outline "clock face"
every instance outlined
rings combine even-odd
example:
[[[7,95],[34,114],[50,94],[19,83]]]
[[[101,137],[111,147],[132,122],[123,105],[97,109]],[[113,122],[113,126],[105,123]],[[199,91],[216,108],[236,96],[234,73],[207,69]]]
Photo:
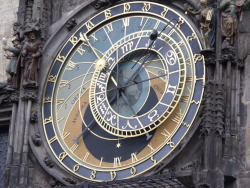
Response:
[[[108,181],[131,178],[140,174],[150,169],[166,158],[176,147],[191,127],[201,102],[205,75],[203,58],[200,54],[201,46],[197,35],[184,15],[169,7],[150,2],[129,2],[106,9],[82,24],[76,32],[72,34],[56,56],[48,75],[43,97],[43,126],[47,141],[55,157],[67,170],[81,178],[94,181]]]

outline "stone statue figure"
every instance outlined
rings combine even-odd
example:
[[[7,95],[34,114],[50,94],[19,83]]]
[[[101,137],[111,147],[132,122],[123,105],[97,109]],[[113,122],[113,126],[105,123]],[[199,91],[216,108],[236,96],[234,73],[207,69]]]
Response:
[[[238,16],[239,10],[234,0],[222,0],[222,2],[220,4],[219,9],[222,11],[221,16],[221,33],[225,40],[226,38],[226,40],[230,39],[230,40],[229,44],[232,45],[234,44],[234,35],[236,32],[238,25]]]
[[[41,58],[42,54],[42,47],[41,43],[36,40],[36,36],[34,31],[30,32],[27,34],[28,39],[24,44],[23,49],[21,55],[21,67],[24,68],[23,79],[23,87],[26,88],[34,88],[38,87],[38,71],[40,67]]]
[[[206,47],[207,48],[214,48],[215,46],[215,41],[216,25],[216,21],[214,13],[214,8],[208,2],[208,0],[200,0],[200,10],[196,11],[194,11],[192,7],[190,5],[186,4],[184,5],[186,10],[186,13],[190,13],[194,15],[200,15],[200,27]]]
[[[18,58],[22,47],[21,42],[19,38],[16,37],[12,39],[13,47],[8,47],[6,43],[4,44],[3,49],[5,51],[11,52],[11,55],[7,54],[5,56],[10,60],[6,69],[6,73],[7,72],[9,76],[8,77],[8,86],[4,89],[9,90],[13,90],[17,88],[18,82],[17,84],[18,78]]]

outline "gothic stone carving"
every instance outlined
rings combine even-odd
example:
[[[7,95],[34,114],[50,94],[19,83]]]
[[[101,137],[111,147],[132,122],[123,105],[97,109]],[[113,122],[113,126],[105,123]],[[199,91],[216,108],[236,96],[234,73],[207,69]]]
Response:
[[[38,134],[34,134],[36,135],[32,135],[32,138],[31,136],[33,143],[37,146],[41,146],[42,145],[42,141],[40,135]]]
[[[69,31],[73,29],[77,24],[76,20],[73,18],[69,20],[66,24],[66,26]]]
[[[42,46],[40,42],[38,41],[36,41],[36,34],[35,32],[31,32],[29,33],[28,34],[28,41],[24,43],[23,49],[21,55],[21,67],[25,68],[24,69],[23,80],[23,87],[26,88],[37,88],[38,86],[38,71],[40,68],[42,52]]]
[[[44,161],[45,165],[49,167],[49,168],[53,168],[54,166],[54,164],[51,158],[51,157],[48,156],[44,158]]]

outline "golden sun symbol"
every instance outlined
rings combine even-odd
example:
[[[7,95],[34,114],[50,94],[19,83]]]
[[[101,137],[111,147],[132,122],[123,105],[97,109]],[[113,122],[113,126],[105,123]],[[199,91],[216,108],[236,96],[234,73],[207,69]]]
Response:
[[[107,63],[105,59],[103,58],[101,58],[97,60],[96,63],[95,68],[100,71],[104,69],[106,67]]]

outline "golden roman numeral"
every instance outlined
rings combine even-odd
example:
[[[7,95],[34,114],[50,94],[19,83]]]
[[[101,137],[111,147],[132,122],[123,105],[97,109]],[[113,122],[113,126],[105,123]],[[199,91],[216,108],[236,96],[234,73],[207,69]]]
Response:
[[[65,69],[66,70],[73,70],[75,67],[76,65],[77,64],[71,61],[69,61]]]
[[[189,96],[187,95],[183,95],[182,97],[181,95],[180,102],[182,102],[187,103],[189,99]]]
[[[132,163],[139,161],[138,160],[137,155],[136,157],[136,153],[132,153],[131,156]]]
[[[85,162],[86,162],[90,154],[88,151],[84,156],[82,160]]]
[[[123,22],[124,27],[128,27],[130,22],[130,18],[125,18],[122,20]]]
[[[181,114],[180,113],[176,113],[175,115],[171,120],[176,123],[179,123],[181,119]]]
[[[114,165],[112,166],[116,167],[121,166],[121,157],[117,157],[115,158],[114,159]]]
[[[72,145],[70,149],[73,153],[76,149],[77,149],[79,145],[75,143],[75,144]]]
[[[160,133],[164,136],[165,136],[166,140],[167,139],[172,135],[165,129]]]
[[[155,150],[151,145],[151,144],[146,145],[150,148],[152,154]]]
[[[77,52],[82,55],[86,52],[86,50],[82,48],[84,47],[82,45],[78,47]]]
[[[57,105],[63,104],[65,100],[63,99],[57,99]]]
[[[64,132],[62,135],[62,139],[68,138],[67,137],[71,134],[69,132]]]
[[[107,31],[108,33],[113,32],[113,28],[112,23],[109,24],[105,27],[107,27]]]
[[[50,145],[51,144],[58,139],[57,138],[55,135],[54,137],[49,140]]]

